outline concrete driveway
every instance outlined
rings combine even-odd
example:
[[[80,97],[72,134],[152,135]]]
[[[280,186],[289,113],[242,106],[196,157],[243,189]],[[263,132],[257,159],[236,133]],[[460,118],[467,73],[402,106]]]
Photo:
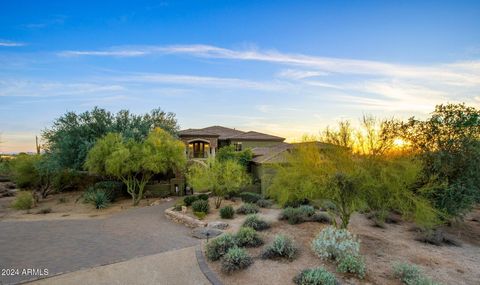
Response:
[[[19,275],[10,276],[0,275],[0,284],[17,283],[42,277],[37,274],[47,269],[49,276],[118,262],[138,257],[165,252],[197,245],[199,241],[189,236],[189,229],[181,225],[176,224],[166,219],[163,212],[168,207],[172,205],[174,201],[155,206],[127,210],[105,219],[78,220],[27,221],[16,221],[0,222],[0,270],[7,269],[19,269]],[[22,269],[37,269],[26,274],[22,274]]]

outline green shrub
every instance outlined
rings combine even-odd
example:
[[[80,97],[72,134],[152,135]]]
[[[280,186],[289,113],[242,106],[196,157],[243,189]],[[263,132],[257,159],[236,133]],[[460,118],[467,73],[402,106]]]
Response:
[[[326,224],[330,224],[332,223],[332,219],[328,213],[320,212],[321,213],[316,213],[312,215],[310,220],[314,222],[322,223]]]
[[[282,212],[280,216],[281,221],[282,220],[286,220],[291,224],[297,224],[302,223],[309,220],[309,218],[315,214],[315,209],[311,206],[306,205],[302,205],[302,206],[296,208],[290,207],[285,208]]]
[[[301,206],[302,205],[309,205],[310,203],[311,202],[307,199],[298,199],[296,200],[288,201],[282,206],[285,208],[289,207],[296,208]]]
[[[208,201],[204,200],[198,200],[192,203],[192,208],[194,212],[198,212],[209,213],[210,207]]]
[[[400,263],[395,263],[393,267],[394,274],[395,278],[401,280],[403,284],[408,285],[439,285],[441,284],[432,280],[428,277],[424,275],[421,269],[417,266],[413,264],[404,262]]]
[[[16,196],[15,200],[12,202],[12,206],[14,209],[21,210],[26,210],[31,209],[34,205],[34,198],[32,192],[28,191],[19,191]]]
[[[322,267],[315,268],[309,269],[304,270],[293,279],[294,283],[298,285],[336,285],[340,283],[335,279],[335,275],[331,273]]]
[[[262,254],[262,258],[267,259],[281,258],[285,258],[291,260],[295,259],[298,252],[298,249],[291,238],[284,235],[276,235],[272,243],[266,247]]]
[[[362,257],[358,255],[347,255],[339,259],[337,270],[342,273],[351,273],[356,275],[360,278],[363,279],[365,276],[366,272],[366,268],[365,263]]]
[[[96,190],[92,187],[89,187],[85,193],[83,194],[83,198],[85,203],[89,203],[94,205],[96,209],[101,209],[106,208],[109,206],[110,202],[110,198],[108,194],[105,191],[101,190]]]
[[[198,199],[203,200],[207,200],[209,199],[209,195],[207,194],[202,193],[202,194],[197,195]]]
[[[125,185],[121,182],[117,181],[102,181],[94,184],[94,189],[97,190],[103,190],[109,197],[111,202],[113,202],[124,194],[123,192],[124,186]]]
[[[225,233],[207,243],[206,246],[206,256],[209,260],[214,261],[218,260],[219,259],[224,255],[226,254],[229,249],[237,245],[237,243],[236,239],[234,235],[229,233]]]
[[[240,246],[251,247],[257,247],[263,244],[263,240],[260,237],[256,230],[250,227],[241,227],[237,233],[235,237],[236,237],[238,245]]]
[[[254,214],[259,212],[259,208],[257,205],[250,203],[245,203],[241,205],[236,211],[237,214]]]
[[[263,198],[262,197],[260,194],[251,192],[243,192],[239,194],[243,202],[248,203],[255,203],[259,200]]]
[[[186,196],[183,200],[185,204],[187,207],[192,205],[193,203],[194,202],[198,200],[198,196],[196,195],[192,195],[190,196]]]
[[[337,264],[337,269],[341,272],[348,272],[356,274],[360,278],[364,278],[366,271],[366,269],[364,261],[360,254],[360,243],[356,237],[345,229],[336,229],[335,227],[329,226],[321,231],[317,237],[312,242],[312,249],[316,255],[325,260],[334,260]]]
[[[50,208],[44,208],[40,209],[37,213],[38,214],[47,214],[52,212],[52,209]]]
[[[251,214],[249,215],[248,215],[243,224],[244,227],[250,227],[256,230],[261,231],[270,228],[270,224],[263,220],[264,219],[259,218],[257,214]]]
[[[264,199],[258,199],[260,200],[256,201],[256,205],[262,208],[270,208],[273,204],[274,203],[270,200]]]
[[[221,208],[219,212],[220,212],[220,217],[223,219],[232,219],[234,216],[234,210],[232,206],[228,205]]]
[[[252,264],[253,260],[248,254],[245,249],[236,246],[231,248],[230,248],[224,256],[221,263],[223,271],[227,273],[231,273],[238,270],[246,268]]]
[[[205,212],[194,212],[194,214],[198,219],[203,220],[205,218],[206,214]]]
[[[185,204],[183,200],[177,200],[174,206],[174,210],[176,211],[180,211],[182,210],[182,206],[185,206]]]

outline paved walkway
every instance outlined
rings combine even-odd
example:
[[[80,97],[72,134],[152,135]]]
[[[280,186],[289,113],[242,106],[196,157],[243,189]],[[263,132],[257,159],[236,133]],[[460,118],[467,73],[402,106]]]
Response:
[[[195,254],[195,247],[190,247],[182,249],[134,259],[127,261],[109,265],[74,272],[38,281],[33,282],[32,285],[106,285],[116,284],[120,285],[148,285],[152,284],[165,285],[211,285],[199,268]]]
[[[30,268],[37,269],[48,269],[50,276],[92,267],[123,261],[137,257],[145,256],[193,246],[200,242],[189,236],[189,229],[181,225],[173,223],[166,219],[163,211],[174,203],[168,202],[161,205],[127,210],[106,219],[45,221],[18,221],[0,222],[0,269],[12,268],[21,270]],[[9,284],[39,278],[34,276],[0,276],[0,284]]]

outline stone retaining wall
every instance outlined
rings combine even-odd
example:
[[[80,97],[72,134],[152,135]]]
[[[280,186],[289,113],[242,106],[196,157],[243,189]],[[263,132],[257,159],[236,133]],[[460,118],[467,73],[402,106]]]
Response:
[[[207,223],[195,218],[194,218],[182,213],[183,212],[176,211],[171,208],[170,209],[166,209],[165,212],[164,212],[167,218],[177,223],[179,223],[191,228],[202,227],[206,227]]]

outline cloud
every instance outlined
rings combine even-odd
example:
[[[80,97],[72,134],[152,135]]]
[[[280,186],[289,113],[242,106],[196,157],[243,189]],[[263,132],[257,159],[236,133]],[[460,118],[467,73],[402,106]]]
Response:
[[[10,41],[0,40],[0,47],[17,47],[24,46],[27,44],[20,42],[16,42]]]
[[[76,56],[86,55],[95,56],[113,56],[118,57],[145,56],[155,54],[185,54],[198,57],[251,61],[258,61],[276,64],[309,68],[311,72],[343,74],[367,75],[411,79],[421,79],[429,81],[440,81],[444,84],[449,84],[459,86],[471,86],[480,84],[480,75],[478,71],[479,61],[430,65],[408,65],[366,60],[312,56],[310,55],[282,53],[277,51],[253,49],[243,50],[235,50],[207,45],[173,45],[169,46],[148,46],[118,47],[103,51],[64,51],[59,55]],[[309,74],[294,73],[290,72],[291,76],[301,77]]]

